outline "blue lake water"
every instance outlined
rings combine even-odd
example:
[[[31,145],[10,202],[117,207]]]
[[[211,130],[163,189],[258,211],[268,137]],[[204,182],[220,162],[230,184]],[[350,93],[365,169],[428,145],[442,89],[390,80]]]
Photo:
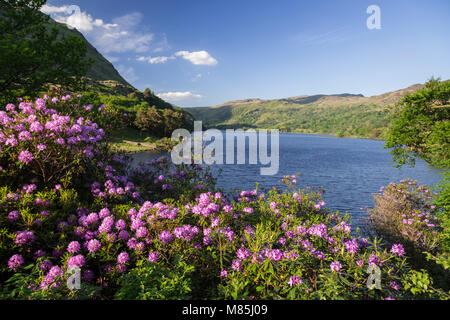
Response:
[[[301,188],[306,187],[321,187],[325,190],[324,199],[330,209],[342,212],[350,211],[354,225],[362,225],[362,220],[367,216],[362,207],[372,207],[373,201],[373,193],[378,192],[380,187],[386,185],[390,182],[397,182],[402,179],[409,178],[416,180],[421,184],[434,185],[440,180],[439,170],[429,166],[423,160],[417,160],[414,169],[407,166],[399,169],[392,166],[392,157],[387,150],[383,148],[384,142],[382,141],[352,138],[339,138],[327,135],[295,134],[281,133],[279,143],[279,170],[278,174],[271,176],[260,175],[261,164],[251,165],[247,164],[239,165],[213,165],[214,172],[218,173],[220,167],[221,171],[218,177],[218,186],[228,191],[233,189],[250,190],[255,188],[255,183],[259,182],[259,188],[284,187],[280,180],[285,175],[300,174],[297,185]],[[135,157],[141,161],[146,158],[145,154],[139,154]]]

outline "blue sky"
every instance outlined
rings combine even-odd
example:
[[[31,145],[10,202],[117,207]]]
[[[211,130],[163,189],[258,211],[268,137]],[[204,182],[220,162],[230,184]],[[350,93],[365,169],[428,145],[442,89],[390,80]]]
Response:
[[[370,96],[406,87],[415,83],[423,83],[432,76],[450,79],[450,0],[388,0],[384,1],[344,0],[291,1],[241,0],[126,0],[97,0],[93,1],[49,0],[43,10],[55,19],[76,27],[119,71],[130,83],[141,91],[147,87],[168,101],[183,107],[216,105],[231,100],[249,98],[273,99],[308,94],[359,93]],[[378,5],[381,12],[381,29],[367,29],[366,22],[370,15],[366,11],[369,5]]]

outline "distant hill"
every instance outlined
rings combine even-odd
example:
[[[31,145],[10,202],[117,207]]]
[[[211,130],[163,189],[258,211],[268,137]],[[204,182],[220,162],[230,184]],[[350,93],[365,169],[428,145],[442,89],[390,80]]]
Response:
[[[302,95],[281,99],[268,100],[256,99],[235,100],[217,106],[186,108],[196,119],[203,121],[204,127],[212,127],[221,129],[232,128],[243,128],[278,129],[283,132],[331,134],[343,137],[359,137],[379,139],[383,139],[383,133],[389,123],[387,107],[395,103],[406,94],[422,88],[423,84],[416,84],[407,88],[370,97],[365,97],[360,94],[310,95]]]

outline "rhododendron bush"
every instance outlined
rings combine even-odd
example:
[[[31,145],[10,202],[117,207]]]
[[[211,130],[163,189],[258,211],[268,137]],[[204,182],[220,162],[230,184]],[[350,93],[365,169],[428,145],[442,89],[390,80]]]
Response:
[[[248,190],[227,195],[214,187],[215,179],[207,168],[196,165],[173,165],[165,156],[136,165],[126,156],[114,153],[108,148],[107,135],[93,119],[108,122],[100,110],[80,104],[81,100],[65,97],[60,99],[45,97],[34,102],[21,101],[18,105],[8,104],[0,114],[0,294],[2,298],[45,299],[97,298],[102,299],[176,299],[195,298],[228,299],[396,299],[416,297],[429,298],[439,297],[439,293],[433,289],[426,273],[420,273],[420,278],[429,281],[427,287],[417,280],[419,274],[408,265],[404,248],[399,242],[385,246],[380,240],[363,237],[353,230],[349,218],[327,210],[320,192],[309,189],[295,189],[297,176],[286,176],[283,180],[287,186],[284,190]],[[73,277],[73,266],[81,270],[81,288],[71,289],[67,281]],[[373,288],[373,270],[380,270],[379,283]]]
[[[410,262],[417,268],[427,268],[435,280],[443,288],[448,288],[450,284],[450,275],[448,270],[449,256],[448,226],[445,228],[445,212],[434,204],[439,196],[424,185],[420,185],[415,181],[408,179],[395,183],[390,183],[386,188],[382,187],[374,199],[374,208],[368,211],[371,225],[378,235],[382,236],[387,242],[392,243],[400,242],[404,245]]]
[[[432,252],[438,250],[439,243],[440,219],[433,214],[436,210],[435,206],[430,203],[434,196],[426,186],[418,185],[417,181],[403,180],[399,183],[390,183],[387,187],[380,190],[380,193],[375,196],[375,208],[369,211],[371,222],[375,229],[387,239],[394,241],[401,241],[408,244],[411,249],[422,249]]]
[[[0,111],[0,122],[1,126],[0,135],[0,181],[4,184],[16,186],[29,182],[44,186],[54,185],[63,182],[67,185],[70,179],[80,180],[78,176],[92,174],[92,170],[101,157],[105,132],[94,122],[81,116],[77,117],[72,117],[66,114],[58,112],[55,108],[61,109],[65,108],[70,114],[71,96],[66,96],[61,99],[53,98],[37,99],[34,103],[22,101],[18,105],[8,104],[5,111]]]

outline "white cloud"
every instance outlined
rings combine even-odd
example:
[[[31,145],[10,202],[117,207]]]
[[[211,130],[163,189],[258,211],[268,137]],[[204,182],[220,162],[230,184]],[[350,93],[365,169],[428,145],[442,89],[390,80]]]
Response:
[[[93,18],[90,14],[83,11],[76,5],[59,7],[48,5],[44,5],[40,10],[49,15],[55,20],[66,24],[71,27],[75,28],[84,33],[88,38],[102,53],[119,52],[134,51],[140,53],[149,50],[154,37],[153,33],[142,32],[143,27],[140,24],[142,20],[142,13],[136,12],[113,19],[112,23],[106,23],[101,19]]]
[[[112,63],[117,62],[121,59],[120,58],[112,56],[105,56],[105,57],[108,61]]]
[[[203,76],[203,74],[199,73],[197,74],[192,78],[191,77],[191,81],[196,82],[194,81],[200,80]]]
[[[134,51],[138,53],[141,53],[146,51],[150,48],[150,44],[153,39],[153,34],[145,34],[135,33],[127,31],[113,31],[110,32],[99,34],[94,35],[94,44],[102,51],[107,53],[112,52],[120,52]]]
[[[158,37],[159,38],[157,42],[156,40],[153,45],[154,45],[154,49],[152,51],[155,53],[169,50],[170,48],[170,46],[168,42],[165,32]]]
[[[156,57],[148,56],[141,56],[137,57],[137,61],[145,61],[151,64],[156,64],[165,63],[169,60],[172,60],[176,58],[176,56],[180,56],[184,59],[189,61],[195,65],[205,65],[212,66],[217,64],[217,60],[212,57],[205,51],[190,52],[186,51],[177,51],[174,55],[170,56],[154,56]],[[197,79],[201,78],[203,76],[200,74],[198,74],[194,77]]]
[[[157,96],[161,98],[170,102],[176,102],[192,100],[201,99],[204,97],[201,95],[192,93],[188,91],[184,91],[186,92],[169,92],[157,94]]]
[[[81,11],[80,7],[75,5],[58,7],[49,5],[44,5],[41,9],[42,13],[50,14],[56,21],[64,23],[71,27],[85,32],[92,31],[95,27],[99,27],[108,29],[119,26],[116,24],[105,24],[102,19],[94,19],[90,14]]]
[[[175,57],[171,56],[170,57],[164,56],[158,56],[154,57],[148,56],[149,57],[143,56],[141,56],[136,59],[139,61],[143,61],[147,62],[151,64],[160,64],[165,63],[169,60],[175,59]]]
[[[207,51],[201,50],[203,51],[188,52],[190,51],[179,51],[175,53],[175,56],[180,56],[184,59],[190,61],[192,64],[197,65],[202,65],[213,66],[217,64],[218,63],[216,59],[211,56]]]
[[[133,82],[139,79],[139,78],[135,73],[135,71],[133,67],[127,67],[123,65],[119,65],[117,68],[118,72],[129,82]]]
[[[41,11],[44,13],[48,14],[53,13],[57,13],[66,12],[68,8],[68,6],[64,6],[58,7],[50,5],[45,4],[41,7]]]

